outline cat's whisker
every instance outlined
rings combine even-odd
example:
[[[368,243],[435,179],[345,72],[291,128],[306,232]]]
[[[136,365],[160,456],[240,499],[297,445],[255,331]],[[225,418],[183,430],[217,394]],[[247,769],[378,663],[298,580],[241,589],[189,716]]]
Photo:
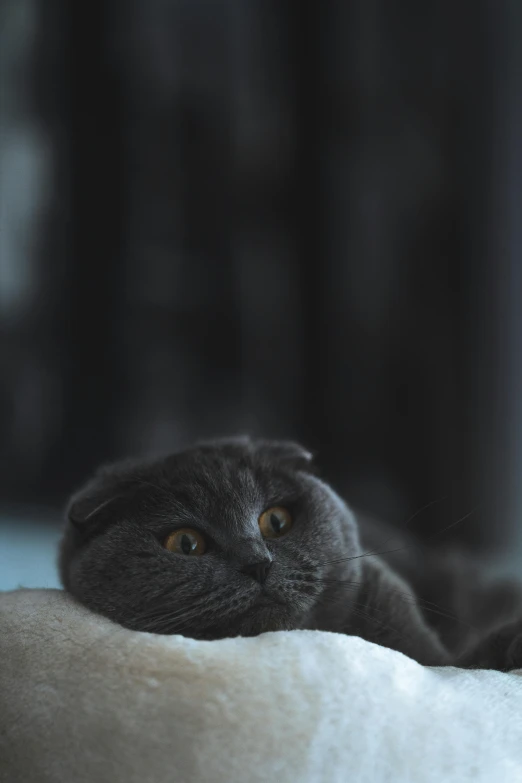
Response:
[[[398,630],[392,626],[369,613],[366,605],[362,604],[355,604],[352,608],[352,613],[356,616],[365,621],[368,621],[379,626],[381,628],[392,632],[399,639],[403,640],[412,637]],[[372,610],[376,610],[376,608],[372,606]]]
[[[133,622],[140,625],[140,630],[151,632],[158,632],[162,629],[167,628],[170,634],[179,633],[180,624],[183,623],[183,627],[187,627],[193,619],[197,618],[200,623],[208,615],[214,615],[214,604],[208,604],[208,590],[198,594],[189,606],[173,611],[170,606],[155,606],[152,612],[145,612],[133,618]],[[213,593],[214,602],[230,597],[229,588],[225,587],[219,591]],[[238,611],[236,606],[228,612],[222,609],[221,616],[223,618]]]
[[[194,619],[196,613],[193,610],[192,606],[190,611],[180,612],[174,615],[165,614],[163,617],[159,616],[149,621],[145,620],[140,621],[140,630],[147,632],[160,632],[165,629],[170,634],[177,633],[176,628],[182,623],[186,626],[188,621],[189,622]]]
[[[368,557],[385,555],[408,550],[417,547],[417,542],[413,542],[406,545],[389,550],[373,551],[366,552],[358,555],[353,555],[349,557],[317,562],[317,565],[321,566],[337,564],[345,562],[349,562],[363,558]],[[470,517],[479,508],[479,504],[469,512],[457,520],[451,523],[426,540],[427,542],[431,542],[439,536],[461,523]]]
[[[456,622],[464,626],[473,631],[478,631],[473,625],[454,614],[444,607],[437,604],[415,596],[406,592],[393,589],[389,591],[406,603],[419,606],[420,609]],[[321,584],[332,585],[343,588],[358,590],[363,587],[365,583],[348,580],[347,581],[331,579],[317,579]]]
[[[432,500],[420,508],[409,517],[403,524],[405,529],[407,529],[412,521],[429,508],[433,506],[441,503],[448,499],[447,495],[440,498]]]
[[[134,620],[146,619],[150,619],[158,616],[162,617],[167,613],[172,610],[172,605],[159,603],[157,597],[154,598],[155,603],[148,610],[147,608],[139,614],[134,616]],[[190,606],[194,606],[194,600],[198,599],[195,603],[199,603],[199,598],[204,596],[201,594],[192,597],[192,602],[189,607],[185,607],[184,610],[190,608]],[[172,601],[179,600],[179,596],[172,594]]]
[[[400,528],[397,533],[387,538],[382,544],[380,548],[385,547],[388,542],[392,541],[400,536],[403,529],[407,529],[411,522],[415,519],[422,513],[429,508],[442,502],[449,496],[445,496],[431,501],[420,508],[403,523],[397,526]],[[368,556],[379,553],[375,551],[366,552],[366,556]]]
[[[139,630],[148,631],[170,624],[171,625],[179,620],[184,620],[187,615],[193,613],[186,610],[175,614],[170,614],[167,612],[149,617],[143,617],[139,618]]]
[[[144,612],[132,618],[134,623],[140,623],[140,628],[145,629],[143,624],[150,622],[164,623],[173,622],[188,615],[193,616],[197,612],[199,613],[204,605],[204,596],[200,596],[199,600],[194,601],[188,606],[173,611],[171,606],[156,607],[152,612]]]

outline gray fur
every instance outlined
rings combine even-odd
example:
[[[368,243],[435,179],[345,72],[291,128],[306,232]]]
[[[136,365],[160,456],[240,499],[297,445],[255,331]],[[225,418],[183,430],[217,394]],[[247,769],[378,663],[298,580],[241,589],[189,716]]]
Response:
[[[71,499],[58,562],[64,587],[83,604],[130,629],[167,634],[179,633],[202,640],[241,635],[255,635],[267,631],[307,628],[355,634],[403,652],[425,664],[446,664],[453,659],[424,617],[409,585],[378,556],[365,557],[355,516],[337,494],[313,472],[311,455],[298,444],[236,438],[200,445],[186,451],[150,462],[127,462],[104,468]],[[212,545],[201,557],[188,557],[165,551],[161,542],[167,534],[180,527],[197,528]],[[275,505],[288,507],[295,521],[289,534],[276,540],[263,540],[257,521],[263,510]],[[246,566],[268,559],[273,563],[263,586],[244,570]]]

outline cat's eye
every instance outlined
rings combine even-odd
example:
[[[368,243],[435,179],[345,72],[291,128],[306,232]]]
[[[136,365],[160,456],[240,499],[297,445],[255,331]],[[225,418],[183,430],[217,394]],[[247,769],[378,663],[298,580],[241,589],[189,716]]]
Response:
[[[171,552],[191,556],[202,555],[205,551],[206,547],[205,540],[201,534],[196,530],[188,528],[183,528],[170,533],[165,539],[163,544],[164,548]]]
[[[259,524],[260,530],[264,538],[277,538],[283,536],[288,533],[292,526],[292,518],[290,512],[286,509],[282,507],[272,507],[263,512],[259,518]]]

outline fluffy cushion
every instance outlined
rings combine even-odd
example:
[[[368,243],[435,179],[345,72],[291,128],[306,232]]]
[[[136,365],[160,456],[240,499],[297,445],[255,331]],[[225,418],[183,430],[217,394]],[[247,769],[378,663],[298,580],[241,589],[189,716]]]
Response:
[[[0,594],[0,780],[4,783],[262,783],[407,782],[522,782],[522,674],[425,668],[402,655],[352,637],[316,632],[279,632],[251,638],[206,642],[127,631],[79,606],[63,592],[54,590],[23,590]]]

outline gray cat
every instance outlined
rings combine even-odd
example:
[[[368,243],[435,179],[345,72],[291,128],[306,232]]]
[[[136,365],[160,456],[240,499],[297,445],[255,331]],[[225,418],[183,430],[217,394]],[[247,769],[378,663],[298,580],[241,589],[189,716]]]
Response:
[[[414,583],[448,581],[448,564],[414,548],[409,540],[404,549],[410,555],[394,566],[365,547],[378,538],[380,528],[355,516],[337,494],[315,474],[311,455],[298,444],[236,438],[213,442],[154,461],[120,463],[102,470],[71,499],[58,564],[63,585],[82,604],[130,629],[163,634],[181,634],[198,639],[215,639],[238,635],[249,636],[275,630],[312,629],[352,634],[400,651],[424,664],[482,666],[504,670],[522,667],[522,623],[505,624],[471,646],[458,639],[444,639],[444,623],[429,622],[428,614],[446,621],[449,613],[438,604],[418,598]]]

